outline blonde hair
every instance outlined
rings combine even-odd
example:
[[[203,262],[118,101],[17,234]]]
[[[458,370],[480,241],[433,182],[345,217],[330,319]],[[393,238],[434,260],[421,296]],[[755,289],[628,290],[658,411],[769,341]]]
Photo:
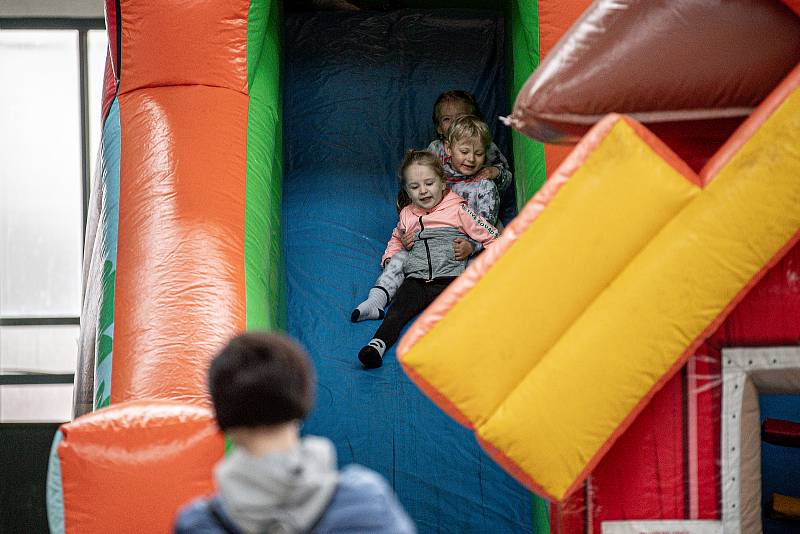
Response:
[[[460,140],[468,138],[478,137],[480,140],[485,149],[492,143],[491,135],[487,124],[475,115],[464,115],[453,120],[446,134],[446,139],[451,148]]]
[[[399,184],[400,186],[397,198],[396,205],[398,212],[411,203],[411,200],[406,191],[405,186],[405,178],[404,173],[410,166],[415,164],[430,167],[445,185],[446,183],[445,172],[439,157],[427,150],[418,150],[412,149],[407,151],[402,161],[399,171]]]

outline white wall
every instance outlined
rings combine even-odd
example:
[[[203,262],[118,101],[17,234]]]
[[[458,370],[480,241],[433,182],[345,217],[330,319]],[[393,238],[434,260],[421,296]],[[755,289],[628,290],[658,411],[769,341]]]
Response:
[[[104,14],[104,0],[1,0],[0,5],[0,17],[39,17],[70,18],[102,18]]]

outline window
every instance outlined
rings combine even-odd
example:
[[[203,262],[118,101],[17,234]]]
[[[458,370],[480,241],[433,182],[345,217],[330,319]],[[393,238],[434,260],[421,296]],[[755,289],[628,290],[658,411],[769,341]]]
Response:
[[[89,177],[94,169],[100,134],[102,81],[107,43],[102,19],[0,19],[0,59],[4,80],[0,87],[0,262],[0,421],[63,421],[71,419],[73,376],[76,366],[81,300],[81,266]]]

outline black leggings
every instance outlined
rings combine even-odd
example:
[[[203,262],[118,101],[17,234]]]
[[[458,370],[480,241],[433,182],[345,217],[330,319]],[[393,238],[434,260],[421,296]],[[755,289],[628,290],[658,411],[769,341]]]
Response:
[[[390,307],[381,325],[378,329],[374,337],[384,341],[387,349],[396,342],[404,326],[416,315],[423,310],[437,298],[455,277],[440,277],[429,282],[421,279],[413,278],[406,278],[398,289]]]

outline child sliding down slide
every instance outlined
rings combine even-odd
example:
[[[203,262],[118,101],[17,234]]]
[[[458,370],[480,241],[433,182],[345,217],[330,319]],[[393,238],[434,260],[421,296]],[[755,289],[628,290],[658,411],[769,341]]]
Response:
[[[431,152],[410,150],[406,155],[400,169],[401,185],[410,203],[402,207],[397,224],[382,259],[384,266],[394,256],[405,251],[401,236],[414,235],[414,241],[402,265],[403,280],[396,293],[394,302],[372,340],[359,351],[358,358],[366,369],[381,367],[385,350],[396,342],[402,329],[408,321],[425,308],[465,269],[467,259],[474,251],[472,240],[484,248],[498,237],[497,230],[467,206],[466,200],[447,190],[444,170],[438,157]]]
[[[464,197],[473,209],[480,212],[480,208],[472,204],[466,195],[471,190],[468,186],[462,189],[452,187],[458,183],[474,183],[486,180],[495,187],[498,195],[502,196],[510,186],[513,177],[506,159],[491,139],[488,127],[483,119],[474,96],[467,91],[448,91],[439,96],[434,106],[433,120],[437,138],[428,145],[427,150],[433,152],[442,160],[451,190]],[[483,161],[475,168],[461,166],[464,159],[451,138],[451,128],[457,120],[466,115],[470,115],[482,126],[473,126],[470,132],[463,131],[463,125],[457,129],[456,141],[475,146],[477,150],[483,149]],[[483,216],[494,225],[496,221],[497,213],[492,217]]]
[[[497,225],[500,197],[496,182],[490,179],[476,178],[476,175],[487,170],[498,172],[495,167],[484,167],[487,152],[491,144],[491,139],[488,127],[484,122],[472,115],[459,116],[452,122],[442,146],[445,154],[440,154],[430,148],[442,160],[449,189],[466,200],[470,208],[492,224]]]
[[[479,118],[477,104],[471,94],[463,91],[449,91],[439,96],[434,106],[433,120],[438,138],[430,143],[428,150],[437,155],[441,161],[450,190],[466,200],[468,206],[491,224],[496,226],[500,196],[512,179],[506,160],[491,140],[488,126]],[[388,264],[383,262],[384,269],[364,301],[351,313],[351,322],[383,319],[385,307],[393,298],[403,280],[403,265],[408,255],[403,251],[398,251]],[[405,248],[409,248],[415,237],[411,234],[399,236]],[[402,187],[398,199],[398,210],[409,201]],[[480,252],[480,243],[472,242],[473,254]]]

